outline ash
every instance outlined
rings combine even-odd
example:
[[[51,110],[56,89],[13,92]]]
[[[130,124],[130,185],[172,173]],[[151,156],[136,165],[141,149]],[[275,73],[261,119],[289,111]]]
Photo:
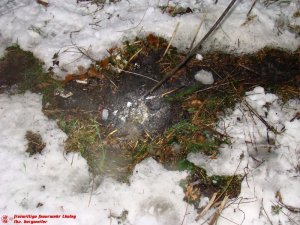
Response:
[[[142,135],[145,131],[149,134],[156,134],[162,130],[169,123],[171,114],[171,108],[169,104],[165,102],[159,93],[155,95],[144,98],[141,97],[140,93],[134,92],[130,92],[123,96],[121,96],[112,104],[108,107],[109,115],[106,121],[111,124],[113,128],[117,129],[118,136],[124,139],[135,139]]]

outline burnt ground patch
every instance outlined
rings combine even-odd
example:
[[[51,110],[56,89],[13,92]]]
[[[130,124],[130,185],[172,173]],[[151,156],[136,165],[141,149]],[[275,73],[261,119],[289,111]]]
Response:
[[[203,61],[192,59],[172,77],[157,90],[145,98],[141,98],[144,94],[176,66],[186,56],[175,48],[171,46],[163,58],[163,55],[168,45],[166,41],[154,35],[150,35],[144,39],[137,39],[132,42],[126,42],[121,47],[109,49],[109,56],[103,60],[95,62],[87,71],[79,74],[69,74],[63,82],[53,80],[49,74],[42,73],[42,64],[36,59],[29,60],[32,55],[19,49],[14,50],[25,57],[23,67],[17,69],[16,78],[12,74],[6,77],[5,73],[1,72],[1,81],[9,90],[9,85],[18,84],[21,90],[30,90],[43,93],[43,109],[45,114],[52,118],[57,120],[60,127],[68,136],[65,146],[66,152],[77,151],[87,159],[90,171],[94,176],[99,175],[111,176],[119,180],[126,181],[134,166],[147,157],[152,157],[163,164],[169,169],[189,170],[191,174],[184,185],[188,201],[196,203],[200,195],[211,197],[212,193],[217,192],[235,197],[239,194],[241,178],[234,176],[225,177],[221,176],[208,177],[203,170],[186,161],[186,156],[191,152],[201,152],[209,156],[212,160],[218,156],[218,149],[221,144],[230,142],[230,138],[214,130],[213,124],[217,121],[219,116],[224,114],[228,108],[233,107],[236,102],[240,101],[245,92],[259,85],[264,87],[266,91],[274,92],[278,94],[285,100],[299,96],[300,50],[289,52],[279,49],[265,48],[253,54],[235,55],[219,52],[210,52],[203,54]],[[195,81],[194,75],[201,69],[209,71],[213,74],[215,82],[211,85],[204,85]],[[16,64],[8,63],[8,59],[4,57],[0,64],[3,71],[14,71]],[[26,71],[31,72],[29,77],[24,75]],[[9,83],[8,77],[12,79]]]
[[[66,151],[79,151],[88,159],[91,171],[95,174],[106,174],[126,180],[126,175],[130,173],[135,164],[147,157],[153,157],[170,169],[177,169],[185,164],[183,163],[188,153],[201,151],[212,158],[218,157],[218,148],[223,143],[229,143],[230,139],[226,135],[215,131],[212,126],[217,120],[219,116],[241,99],[245,92],[260,84],[268,91],[280,94],[284,100],[299,96],[299,50],[290,53],[280,49],[265,48],[254,54],[236,55],[219,52],[209,52],[203,55],[203,61],[192,59],[172,77],[157,90],[145,98],[141,98],[144,94],[176,66],[186,56],[171,46],[164,58],[163,55],[168,44],[165,40],[150,34],[146,39],[137,39],[132,42],[126,42],[121,47],[109,49],[109,56],[101,61],[96,62],[84,73],[67,76],[63,87],[60,91],[55,93],[53,104],[48,104],[44,109],[47,114],[52,116],[60,121],[62,129],[69,130],[69,138],[66,144]],[[194,75],[201,69],[209,71],[213,74],[215,82],[211,85],[204,85],[195,81]]]

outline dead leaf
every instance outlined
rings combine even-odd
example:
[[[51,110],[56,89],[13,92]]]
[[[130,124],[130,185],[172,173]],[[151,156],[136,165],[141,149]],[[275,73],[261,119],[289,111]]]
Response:
[[[109,63],[109,59],[107,58],[100,61],[100,66],[103,68],[107,68],[107,67]]]
[[[74,76],[75,75],[69,74],[67,75],[66,76],[64,81],[66,82],[69,82],[75,79]]]
[[[94,78],[99,76],[99,72],[94,68],[90,68],[89,70],[88,68],[87,75],[89,78]]]
[[[196,99],[191,101],[191,106],[195,107],[199,107],[203,105],[202,101]]]
[[[147,38],[147,43],[148,41],[149,45],[156,47],[160,46],[159,45],[159,41],[158,37],[154,36],[156,35],[150,34],[149,34]]]
[[[279,190],[276,192],[275,198],[276,197],[279,201],[280,202],[284,201],[283,200],[282,196]]]
[[[197,142],[202,143],[204,143],[206,139],[204,135],[200,134],[196,136],[196,138]]]
[[[214,154],[210,156],[210,159],[215,160],[217,159],[217,154],[214,153]]]

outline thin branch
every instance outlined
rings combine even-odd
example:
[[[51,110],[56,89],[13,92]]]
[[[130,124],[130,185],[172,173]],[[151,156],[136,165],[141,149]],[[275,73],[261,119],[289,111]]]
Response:
[[[247,14],[247,17],[249,17],[249,16],[257,1],[258,0],[254,0],[254,1],[250,9]]]
[[[217,192],[215,192],[206,206],[196,218],[196,222],[197,221],[206,214],[211,207],[214,203],[217,195]]]
[[[264,124],[267,128],[267,129],[271,130],[274,134],[279,134],[281,133],[277,131],[274,127],[269,124],[268,123],[264,118],[255,111],[256,110],[252,108],[246,100],[245,103],[245,104],[250,111]]]
[[[88,206],[90,206],[91,201],[94,188],[94,178],[93,176],[92,183],[92,187],[89,200]]]
[[[186,207],[183,219],[180,225],[183,225],[186,217],[189,203],[189,202],[188,200]]]
[[[226,195],[221,203],[220,207],[217,209],[213,217],[209,223],[209,225],[214,225],[220,216],[222,211],[223,211],[224,208],[227,202],[228,198],[228,195],[227,197]]]
[[[180,22],[178,22],[174,30],[170,41],[162,57],[163,59],[164,57],[168,51],[171,45],[176,34],[180,24]]]
[[[202,26],[206,16],[206,15],[205,13],[204,17],[199,24],[196,30],[195,36],[194,37],[192,41],[190,46],[190,50],[192,50],[197,37],[200,30]]]
[[[150,77],[137,73],[125,70],[121,69],[119,69],[120,71],[131,74],[145,78],[153,81],[157,83],[160,82]]]
[[[118,32],[123,32],[131,30],[136,28],[141,24],[144,19],[145,16],[147,12],[147,10],[146,10],[143,16],[137,25],[131,28],[123,30],[117,31]]]
[[[70,35],[71,44],[75,47],[73,48],[76,48],[79,52],[80,53],[85,56],[89,59],[94,62],[98,61],[97,60],[91,57],[84,48],[80,47],[74,43],[72,37],[73,33],[74,33],[79,31],[73,31],[75,32],[71,32]]]
[[[269,222],[270,222],[271,225],[273,225],[273,224],[263,205],[263,202],[262,202],[262,209],[263,209],[263,211],[265,214]],[[262,200],[263,201],[263,200]]]

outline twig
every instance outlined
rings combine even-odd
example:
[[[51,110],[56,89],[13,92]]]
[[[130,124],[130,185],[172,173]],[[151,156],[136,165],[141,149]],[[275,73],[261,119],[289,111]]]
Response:
[[[176,34],[180,24],[180,22],[178,22],[174,30],[170,41],[161,59],[164,58],[164,57],[168,51],[171,45]]]
[[[267,121],[254,110],[256,109],[254,109],[249,105],[247,101],[245,101],[245,104],[252,113],[267,127],[267,129],[271,130],[274,134],[278,134],[281,133],[277,131],[274,127],[267,123]]]
[[[247,17],[249,17],[249,16],[257,1],[258,0],[254,0],[254,1],[250,9],[247,14]]]
[[[213,32],[220,23],[224,18],[232,7],[236,1],[237,0],[232,0],[225,10],[219,18],[212,27],[200,41],[189,53],[177,67],[176,67],[168,74],[157,84],[143,95],[143,97],[146,97],[147,96],[159,87],[172,76],[183,66],[194,56],[201,47],[203,44]]]
[[[89,206],[90,206],[91,201],[94,187],[94,178],[93,176],[92,183],[92,187],[90,196],[89,201],[88,207]]]
[[[125,73],[127,73],[142,77],[153,81],[158,83],[159,81],[156,80],[150,77],[137,73],[125,70],[121,69],[118,69],[121,71]]]
[[[118,32],[123,32],[128,31],[134,29],[140,25],[144,19],[145,16],[148,10],[146,10],[143,16],[137,25],[131,28],[123,30],[117,31]]]
[[[188,200],[187,204],[184,215],[183,219],[180,225],[183,225],[185,218],[187,214],[188,207],[189,203],[189,202]]]
[[[192,50],[197,37],[200,30],[203,24],[204,20],[206,16],[206,14],[205,14],[203,19],[199,24],[196,31],[195,35],[192,41],[190,46],[190,50]]]
[[[196,222],[197,221],[202,217],[204,216],[214,203],[217,195],[217,192],[215,192],[206,206],[196,218]]]
[[[262,208],[268,220],[270,222],[271,225],[273,225],[273,224],[263,205],[263,202],[262,202]],[[263,200],[262,200],[263,201]]]
[[[176,88],[166,92],[161,95],[161,97],[163,97],[172,93],[180,89],[180,87],[178,88]]]
[[[133,56],[131,56],[127,63],[128,65],[140,52],[144,49],[142,48],[136,52]]]
[[[75,32],[71,32],[70,35],[71,44],[83,55],[90,59],[91,61],[96,62],[97,60],[91,57],[87,52],[88,51],[80,47],[74,43],[72,37],[73,33],[77,32],[79,31],[73,31]]]
[[[218,219],[221,214],[221,213],[223,210],[227,202],[228,198],[228,196],[225,196],[220,206],[215,213],[213,217],[209,223],[209,225],[214,225]]]
[[[236,168],[233,175],[229,181],[227,185],[220,195],[216,198],[215,202],[216,202],[220,199],[223,194],[225,194],[233,180],[242,161],[244,156],[241,156],[240,159],[239,163]]]
[[[279,204],[283,207],[294,213],[300,213],[300,208],[295,207],[288,205],[284,204],[283,201],[279,201]]]

